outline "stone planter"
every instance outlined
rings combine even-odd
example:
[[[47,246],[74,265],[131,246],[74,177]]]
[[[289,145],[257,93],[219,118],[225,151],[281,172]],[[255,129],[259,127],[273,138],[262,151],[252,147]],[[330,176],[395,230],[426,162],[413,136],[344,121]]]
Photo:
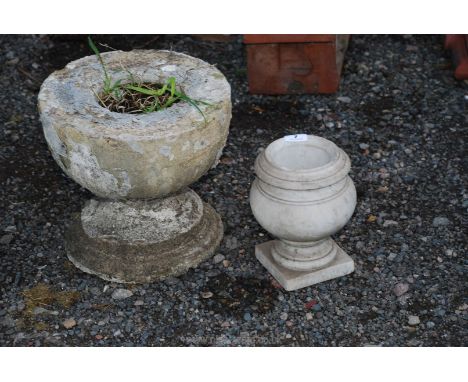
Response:
[[[250,202],[253,213],[260,225],[279,240],[270,241],[256,246],[255,252],[258,259],[286,290],[293,290],[351,273],[354,269],[353,260],[329,237],[344,226],[352,215],[356,205],[356,193],[354,185],[348,174],[351,162],[345,152],[328,140],[315,136],[302,134],[297,136],[288,136],[272,142],[258,157],[255,163],[256,178],[253,183],[250,194]]]
[[[95,56],[90,56],[71,62],[62,70],[54,72],[44,81],[39,94],[39,109],[45,136],[53,157],[67,175],[99,197],[88,202],[73,222],[66,235],[66,248],[69,259],[82,270],[116,282],[148,282],[179,274],[210,256],[221,241],[223,233],[222,224],[218,214],[208,205],[202,202],[198,195],[187,187],[216,165],[226,142],[231,115],[230,86],[221,72],[204,61],[182,54],[166,51],[143,50],[128,52],[117,51],[101,54],[113,79],[128,82],[128,73],[124,68],[145,82],[161,83],[174,76],[178,85],[190,98],[206,101],[210,105],[200,105],[203,115],[188,103],[180,102],[162,111],[143,114],[129,114],[112,112],[100,106],[95,95],[101,91],[103,72]]]

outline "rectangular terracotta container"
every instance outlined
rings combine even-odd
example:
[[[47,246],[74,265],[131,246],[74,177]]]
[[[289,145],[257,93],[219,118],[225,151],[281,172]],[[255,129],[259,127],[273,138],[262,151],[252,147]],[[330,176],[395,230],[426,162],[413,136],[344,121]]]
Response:
[[[349,35],[244,35],[244,42],[247,46],[248,76],[250,93],[261,94],[290,94],[313,93],[334,93],[338,90],[344,55],[349,41]]]

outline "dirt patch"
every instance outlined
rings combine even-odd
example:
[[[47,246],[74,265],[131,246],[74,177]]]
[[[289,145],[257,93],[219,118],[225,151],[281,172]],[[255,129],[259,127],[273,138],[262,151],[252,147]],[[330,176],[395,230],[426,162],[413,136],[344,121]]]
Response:
[[[241,317],[248,312],[257,312],[262,314],[272,310],[277,298],[278,292],[271,284],[268,280],[253,278],[237,278],[231,277],[225,274],[220,274],[219,276],[211,278],[206,285],[206,291],[213,293],[213,297],[202,301],[205,303],[205,308],[220,314]]]
[[[33,288],[23,291],[22,293],[25,298],[25,314],[29,316],[33,316],[35,308],[48,308],[59,305],[60,306],[67,309],[79,301],[81,294],[77,291],[56,291],[48,285],[43,283],[39,283]]]

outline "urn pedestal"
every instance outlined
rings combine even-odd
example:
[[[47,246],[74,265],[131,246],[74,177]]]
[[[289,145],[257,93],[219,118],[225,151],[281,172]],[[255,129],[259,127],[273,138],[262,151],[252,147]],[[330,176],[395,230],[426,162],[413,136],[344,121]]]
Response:
[[[65,236],[65,245],[69,259],[81,270],[111,281],[132,283],[155,281],[180,274],[211,256],[223,237],[222,220],[210,205],[203,203],[198,195],[187,187],[216,165],[226,142],[231,115],[230,86],[221,72],[204,61],[182,54],[166,51],[142,51],[102,53],[102,57],[114,81],[130,82],[128,72],[143,82],[165,83],[169,77],[174,77],[178,86],[192,99],[205,101],[198,106],[203,114],[189,103],[179,102],[164,110],[141,114],[114,113],[101,106],[96,97],[102,89],[103,71],[95,56],[86,57],[70,63],[62,70],[54,72],[43,83],[39,96],[39,108],[45,136],[53,157],[65,173],[95,195],[74,218]]]
[[[257,158],[255,164],[256,178],[251,186],[250,203],[254,215],[261,226],[280,240],[273,240],[256,246],[255,253],[257,258],[286,290],[294,290],[351,273],[354,269],[354,261],[329,237],[344,226],[353,214],[356,204],[356,193],[354,185],[348,174],[350,169],[350,161],[346,153],[330,141],[316,136],[300,134],[296,136],[288,136],[272,142]]]

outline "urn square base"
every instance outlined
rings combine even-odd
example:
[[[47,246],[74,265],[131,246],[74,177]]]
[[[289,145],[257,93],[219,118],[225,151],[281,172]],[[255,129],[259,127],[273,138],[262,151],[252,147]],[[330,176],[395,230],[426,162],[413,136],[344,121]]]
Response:
[[[352,273],[354,270],[354,260],[348,255],[335,243],[338,251],[334,260],[322,268],[310,271],[303,272],[290,270],[278,264],[273,258],[271,253],[271,249],[275,240],[273,240],[255,246],[255,253],[256,257],[260,262],[283,287],[285,290],[290,291],[298,289]]]

